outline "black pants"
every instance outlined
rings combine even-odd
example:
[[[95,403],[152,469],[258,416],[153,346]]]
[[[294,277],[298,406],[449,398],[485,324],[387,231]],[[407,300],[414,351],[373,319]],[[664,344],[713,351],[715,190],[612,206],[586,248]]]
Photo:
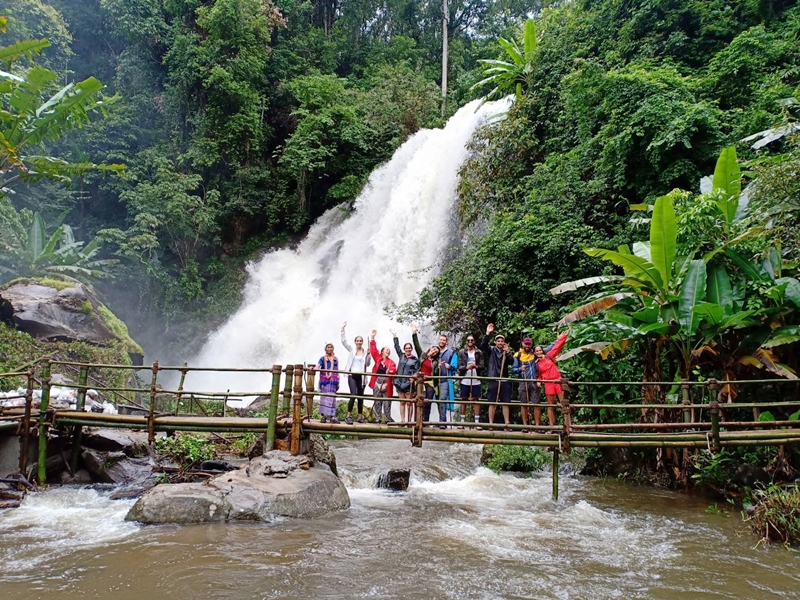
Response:
[[[362,375],[350,375],[348,379],[350,393],[354,395],[363,396],[364,394],[364,384]],[[363,405],[364,401],[363,398],[358,398],[358,415],[363,414]],[[347,411],[351,413],[356,399],[351,397],[348,403]]]
[[[426,401],[423,410],[423,421],[426,422],[430,421],[430,417],[432,406],[431,400],[435,397],[435,389],[428,384],[425,384],[425,393]],[[437,402],[439,410],[439,419],[442,423],[446,421],[446,403],[440,400]]]

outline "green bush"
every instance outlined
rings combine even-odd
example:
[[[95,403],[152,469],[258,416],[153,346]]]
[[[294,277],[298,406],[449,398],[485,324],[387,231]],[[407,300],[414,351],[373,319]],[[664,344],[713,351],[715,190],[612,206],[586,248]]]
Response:
[[[775,485],[753,491],[751,497],[752,504],[747,511],[748,516],[747,520],[756,534],[761,538],[759,544],[768,544],[772,542],[779,542],[787,546],[800,544],[800,487],[795,484],[786,487]]]
[[[156,450],[167,455],[179,462],[184,469],[191,467],[196,464],[214,458],[216,451],[216,446],[210,439],[198,435],[177,433],[172,437],[157,438],[155,442]]]
[[[512,471],[529,473],[538,471],[551,463],[551,456],[541,449],[533,447],[498,445],[496,446],[486,446],[484,452],[486,459],[485,463],[488,468],[498,473],[502,471]]]

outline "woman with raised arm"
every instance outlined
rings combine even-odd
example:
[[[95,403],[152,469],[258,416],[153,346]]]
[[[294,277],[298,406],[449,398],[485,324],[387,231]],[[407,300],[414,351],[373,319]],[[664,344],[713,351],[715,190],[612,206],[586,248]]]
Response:
[[[563,348],[570,330],[558,336],[557,340],[546,353],[541,346],[535,346],[534,353],[537,358],[537,367],[539,379],[545,381],[544,385],[548,406],[548,415],[549,425],[553,428],[556,424],[556,412],[555,408],[556,402],[563,400],[563,391],[560,383],[554,381],[562,378],[556,362],[556,358]]]
[[[423,422],[429,422],[432,405],[432,401],[435,396],[438,379],[434,379],[440,374],[439,365],[439,360],[440,350],[438,346],[432,346],[427,352],[421,355],[421,360],[420,371],[424,376],[425,398],[426,398],[423,413]],[[445,428],[446,416],[446,404],[439,398],[437,402],[439,410],[439,414],[440,428]]]
[[[415,391],[411,377],[419,371],[420,361],[415,354],[411,343],[406,342],[401,352],[399,340],[395,330],[389,329],[393,336],[394,346],[399,358],[397,366],[397,376],[394,380],[394,386],[400,399],[400,422],[414,422],[414,403]],[[419,345],[416,325],[412,327],[412,336],[415,346]]]
[[[393,377],[397,372],[397,365],[390,357],[391,351],[389,347],[383,347],[379,353],[375,339],[378,330],[372,330],[370,340],[370,353],[374,361],[373,374],[370,383],[375,399],[374,406],[376,422],[381,423],[383,414],[386,423],[394,422],[391,416],[391,401],[384,399],[393,397]]]
[[[361,396],[357,398],[358,414],[357,423],[364,423],[363,408],[363,401],[365,376],[360,374],[352,374],[355,373],[366,373],[371,364],[372,360],[368,351],[363,347],[364,341],[362,336],[356,336],[354,341],[355,345],[355,349],[348,343],[345,330],[347,323],[346,320],[341,327],[341,342],[349,354],[346,365],[345,370],[351,373],[348,377],[348,382],[350,393],[354,396],[349,398],[347,410],[346,423],[353,424],[352,412],[356,398],[355,396]]]
[[[325,353],[318,361],[316,368],[320,373],[319,381],[321,422],[324,423],[330,419],[331,423],[338,423],[336,416],[336,393],[339,387],[338,359],[334,354],[334,346],[331,342],[325,345]]]

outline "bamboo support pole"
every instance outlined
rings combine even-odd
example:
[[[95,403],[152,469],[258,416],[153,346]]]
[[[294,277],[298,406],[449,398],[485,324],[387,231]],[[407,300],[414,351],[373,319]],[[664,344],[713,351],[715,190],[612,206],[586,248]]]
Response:
[[[185,368],[181,371],[181,375],[177,391],[176,398],[175,411],[175,415],[178,415],[183,394],[185,380],[188,372]],[[188,367],[188,363],[184,362],[184,367]]]
[[[714,455],[719,452],[721,448],[720,443],[720,411],[719,402],[715,399],[710,403],[711,407],[710,411],[711,413],[711,441],[712,439],[711,450]]]
[[[22,423],[23,429],[22,433],[20,458],[19,462],[20,472],[27,477],[28,461],[30,449],[31,418],[33,395],[33,390],[35,383],[35,371],[34,367],[29,367],[27,374],[27,382],[25,410]]]
[[[309,368],[306,374],[306,417],[310,420],[313,416],[315,381],[316,374],[314,368]]]
[[[286,373],[283,395],[283,403],[282,414],[289,415],[291,410],[290,401],[292,398],[292,388],[294,376],[293,374],[294,370],[294,365],[287,365],[285,368],[285,375]]]
[[[300,452],[300,443],[302,432],[301,427],[303,391],[303,376],[302,365],[294,365],[293,414],[290,447],[291,454],[297,456]]]
[[[563,436],[564,452],[568,454],[570,453],[570,440],[572,423],[571,412],[568,395],[569,393],[569,380],[565,378],[562,378],[562,395],[561,404]],[[555,492],[555,499],[557,499],[557,489]],[[554,461],[557,460],[554,454]],[[555,476],[557,481],[557,473]]]
[[[264,448],[264,453],[273,450],[275,446],[275,438],[280,387],[280,381],[282,369],[280,365],[274,365],[272,372],[272,385],[268,417],[269,421]]]
[[[559,457],[560,451],[556,447],[553,451],[552,464],[552,496],[554,501],[557,501],[559,496]]]
[[[45,359],[43,363],[41,379],[42,391],[40,403],[39,425],[38,436],[38,452],[37,475],[38,483],[43,486],[46,482],[46,470],[47,448],[48,437],[46,420],[50,397],[51,365],[49,359]]]
[[[155,442],[155,407],[157,391],[157,379],[159,368],[158,360],[152,363],[152,377],[150,387],[150,400],[148,420],[148,444],[151,445]]]
[[[423,442],[423,417],[425,398],[424,376],[421,372],[416,375],[416,394],[415,411],[414,415],[415,419],[414,431],[412,434],[412,446],[417,447],[421,447]]]
[[[80,450],[82,438],[82,429],[80,425],[76,425],[74,430],[69,464],[73,472],[77,470],[78,461],[80,457]],[[76,411],[83,411],[85,405],[86,389],[79,389],[77,393],[76,406]],[[79,384],[84,387],[88,382],[89,368],[82,365],[79,372]]]

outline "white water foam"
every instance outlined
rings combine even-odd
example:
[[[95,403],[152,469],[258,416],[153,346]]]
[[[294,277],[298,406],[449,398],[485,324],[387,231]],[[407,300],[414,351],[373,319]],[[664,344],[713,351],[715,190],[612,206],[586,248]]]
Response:
[[[0,522],[0,536],[15,540],[14,546],[0,546],[6,550],[0,557],[0,568],[8,575],[15,573],[27,574],[33,568],[64,554],[70,554],[77,550],[96,546],[100,547],[123,540],[135,534],[142,528],[138,524],[123,520],[134,500],[110,500],[107,495],[92,489],[77,489],[73,487],[64,487],[28,495],[20,507],[3,512]]]
[[[271,252],[249,266],[242,307],[218,330],[213,333],[198,357],[189,364],[207,366],[268,367],[275,363],[316,362],[328,341],[334,343],[341,362],[347,357],[339,339],[341,322],[348,321],[347,336],[351,341],[357,334],[366,337],[373,328],[379,330],[378,345],[391,345],[391,321],[384,313],[385,306],[410,302],[439,270],[448,252],[458,239],[456,207],[458,171],[468,154],[466,145],[476,129],[490,117],[507,110],[508,100],[479,105],[478,100],[465,106],[452,117],[443,129],[419,131],[397,150],[392,159],[372,173],[367,186],[356,201],[352,216],[337,208],[329,210],[316,222],[298,248]],[[268,389],[268,375],[250,377],[230,374],[192,373],[185,383],[190,390],[253,391]],[[401,339],[410,339],[410,331],[398,327]]]

